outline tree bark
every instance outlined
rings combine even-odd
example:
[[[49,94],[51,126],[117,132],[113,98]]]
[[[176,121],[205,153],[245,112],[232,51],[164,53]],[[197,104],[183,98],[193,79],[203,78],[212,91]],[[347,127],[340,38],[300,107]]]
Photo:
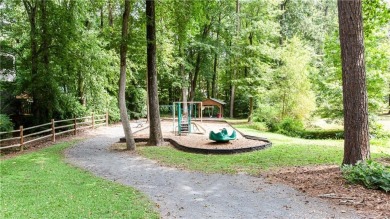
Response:
[[[343,94],[344,116],[344,155],[343,164],[355,164],[359,161],[368,159],[370,156],[370,150],[369,143],[367,98],[366,79],[364,53],[362,10],[362,4],[361,0],[350,1],[338,0],[339,33],[340,37],[342,65]]]
[[[147,54],[147,62],[148,84],[148,90],[149,106],[150,118],[149,145],[161,146],[163,143],[163,138],[161,128],[159,107],[158,90],[157,78],[156,61],[156,42],[155,7],[155,0],[146,0],[146,16]]]
[[[233,82],[231,85],[230,102],[230,118],[234,118],[234,110],[235,92],[235,85]],[[239,0],[236,0],[236,12],[237,20],[236,29],[236,33],[237,37],[239,36],[240,28],[241,27],[240,22],[240,17],[239,19],[240,11],[240,4]],[[232,80],[234,80],[237,74],[237,67],[234,67],[233,73],[231,79]]]
[[[194,72],[193,76],[192,78],[192,74],[190,74],[191,86],[190,93],[189,97],[190,101],[194,101],[195,96],[196,92],[197,81],[198,81],[201,64],[203,53],[202,49],[201,51],[200,49],[197,54],[197,55]],[[212,25],[212,21],[210,21],[210,23],[205,25],[203,29],[202,36],[203,41],[207,36],[209,32]]]
[[[234,118],[234,109],[235,93],[235,86],[232,82],[231,86],[230,99],[230,118]],[[234,76],[236,74],[236,70],[234,70],[233,73]],[[232,78],[233,80],[233,75]]]
[[[85,92],[85,88],[84,79],[82,74],[79,70],[78,75],[78,92],[79,102],[84,106],[86,106]]]
[[[194,101],[196,88],[198,78],[200,69],[201,55],[201,51],[199,51],[197,55],[195,67],[193,78],[191,79],[191,83],[190,98],[189,96],[190,101]]]
[[[218,61],[218,56],[217,52],[215,52],[214,57],[213,72],[212,83],[211,88],[212,86],[211,96],[212,98],[216,98],[217,90],[217,77],[218,71],[217,73]],[[219,29],[218,27],[216,34],[216,39],[218,43],[219,41]],[[218,23],[219,26],[221,22],[221,14],[219,14]]]
[[[101,6],[100,11],[100,28],[103,29],[104,25],[104,19],[103,6]]]
[[[113,27],[113,11],[112,13],[113,9],[112,4],[112,0],[109,0],[108,5],[108,14],[109,26],[112,27]]]
[[[279,44],[282,45],[283,45],[283,41],[285,36],[284,35],[282,27],[283,26],[283,22],[285,19],[285,14],[286,6],[289,1],[290,0],[285,0],[281,3],[280,7],[281,8],[279,9],[283,11],[280,17],[279,23],[280,25],[280,33]]]
[[[249,109],[248,122],[252,122],[253,116],[253,97],[251,97],[253,96],[249,97],[250,107]]]
[[[45,104],[40,104],[40,112],[41,114],[39,118],[39,123],[43,123],[49,121],[53,116],[54,107],[53,104],[55,100],[54,91],[55,91],[52,82],[52,75],[50,71],[50,49],[49,49],[51,42],[51,36],[49,30],[50,26],[50,22],[48,18],[48,9],[47,11],[48,1],[46,0],[40,0],[40,20],[41,32],[40,34],[41,44],[40,48],[43,67],[42,71],[38,72],[40,80],[39,88],[41,95],[40,94],[41,103],[47,103]]]
[[[183,63],[180,63],[179,68],[179,73],[182,78],[182,89],[181,87],[182,93],[183,111],[183,116],[186,117],[188,113],[187,101],[188,99],[188,88],[187,84],[188,80],[187,76],[185,73],[185,68]],[[179,42],[179,55],[184,61],[184,55],[182,43],[184,42]],[[178,39],[181,40],[181,38]]]
[[[36,28],[37,22],[37,2],[31,2],[27,0],[23,0],[24,5],[29,19],[30,27],[30,40],[31,46],[30,44],[31,56],[31,93],[33,101],[32,104],[32,111],[33,115],[37,118],[40,118],[40,102],[39,93],[41,93],[37,90],[38,78],[38,43],[37,26]]]
[[[123,15],[122,24],[122,32],[120,48],[120,70],[119,93],[119,97],[120,115],[125,136],[126,140],[126,145],[128,150],[135,150],[136,146],[131,129],[129,121],[128,116],[125,97],[126,79],[126,59],[127,53],[128,31],[128,25],[130,10],[130,0],[125,0],[125,7]]]
[[[218,62],[218,58],[217,54],[214,54],[214,58],[213,73],[211,89],[212,89],[211,93],[211,97],[214,98],[218,98],[216,97],[217,91],[217,70]]]

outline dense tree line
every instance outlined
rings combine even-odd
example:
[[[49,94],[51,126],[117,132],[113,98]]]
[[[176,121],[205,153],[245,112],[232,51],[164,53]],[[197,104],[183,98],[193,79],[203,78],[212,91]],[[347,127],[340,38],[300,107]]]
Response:
[[[209,97],[221,99],[228,103],[224,114],[236,117],[248,117],[253,120],[271,123],[290,118],[304,121],[314,114],[334,118],[341,118],[343,114],[342,99],[341,65],[337,8],[337,2],[330,0],[254,0],[250,1],[232,0],[163,0],[155,3],[156,57],[159,101],[162,106],[180,100],[202,100]],[[6,100],[21,94],[26,94],[30,97],[34,123],[45,123],[51,118],[66,118],[82,115],[92,111],[97,112],[109,111],[112,120],[119,120],[118,96],[119,88],[120,45],[125,41],[127,46],[127,76],[125,98],[130,118],[146,117],[147,70],[146,9],[144,0],[129,0],[129,11],[127,41],[122,39],[122,17],[126,1],[112,0],[84,1],[60,0],[5,0],[0,3],[1,17],[1,45],[2,73],[17,75],[11,82],[2,82],[2,113],[13,114]],[[390,79],[389,16],[389,7],[383,0],[364,0],[363,5],[363,14],[369,113],[378,113],[388,104]]]

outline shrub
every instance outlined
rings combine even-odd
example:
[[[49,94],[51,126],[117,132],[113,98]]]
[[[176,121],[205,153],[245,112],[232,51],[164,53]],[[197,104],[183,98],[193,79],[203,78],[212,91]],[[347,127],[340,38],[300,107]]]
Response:
[[[390,138],[390,133],[386,132],[383,128],[383,125],[379,123],[375,120],[369,120],[369,130],[371,137],[378,138]]]
[[[384,166],[379,163],[375,162],[371,160],[366,161],[368,162],[358,162],[355,166],[351,165],[344,165],[342,168],[343,177],[349,182],[355,184],[361,184],[370,189],[380,189],[386,192],[390,191],[390,168]]]
[[[302,122],[302,121],[288,117],[284,119],[277,125],[279,133],[294,137],[300,136],[303,130],[304,130],[304,126]]]
[[[301,131],[300,137],[307,139],[343,139],[344,137],[344,131],[342,130],[330,130],[316,129],[312,129],[306,130],[308,129]]]
[[[266,124],[261,122],[253,122],[248,124],[248,128],[254,129],[260,131],[267,131],[268,129]]]
[[[278,126],[277,128],[278,120],[278,112],[272,107],[264,105],[260,105],[255,111],[253,117],[253,122],[264,122],[268,128],[271,132],[275,132],[278,131]]]
[[[0,114],[0,132],[8,132],[13,130],[13,124],[9,117],[8,116],[4,114]]]

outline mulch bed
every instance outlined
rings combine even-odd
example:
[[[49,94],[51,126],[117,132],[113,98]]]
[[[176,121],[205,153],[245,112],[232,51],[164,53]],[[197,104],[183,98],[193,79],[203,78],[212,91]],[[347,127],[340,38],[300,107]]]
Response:
[[[275,171],[264,174],[270,181],[287,184],[311,196],[322,198],[339,205],[346,205],[355,208],[357,212],[366,218],[390,218],[390,193],[386,193],[382,191],[366,189],[366,188],[360,185],[350,185],[343,178],[339,167],[334,165],[330,166],[321,166],[299,167],[288,168],[283,170]]]
[[[189,150],[194,149],[194,152],[203,152],[207,151],[214,152],[223,151],[240,152],[249,151],[253,148],[254,149],[261,149],[267,146],[269,146],[269,142],[256,139],[249,139],[241,135],[241,133],[237,132],[237,139],[224,143],[220,143],[213,141],[209,139],[208,135],[210,131],[218,132],[224,128],[228,129],[228,133],[230,133],[235,129],[225,122],[209,122],[197,123],[200,125],[207,131],[202,134],[191,134],[178,136],[173,132],[172,122],[168,121],[162,121],[161,126],[163,133],[164,138],[173,140],[173,141]],[[149,129],[144,129],[134,134],[134,137],[140,139],[147,139],[149,136]],[[175,146],[176,146],[174,142],[170,142]]]

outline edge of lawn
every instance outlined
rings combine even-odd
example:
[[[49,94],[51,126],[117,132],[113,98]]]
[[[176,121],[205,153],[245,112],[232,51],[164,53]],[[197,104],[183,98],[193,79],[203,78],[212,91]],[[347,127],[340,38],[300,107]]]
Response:
[[[272,143],[272,147],[252,152],[223,155],[203,154],[190,153],[181,151],[170,147],[138,147],[137,151],[140,155],[150,159],[155,160],[164,165],[188,170],[209,173],[218,173],[229,174],[244,173],[252,175],[257,175],[263,172],[281,169],[287,167],[329,165],[341,165],[343,154],[343,140],[313,140],[294,138],[279,134],[267,132],[263,132],[252,129],[244,125],[234,125],[235,128],[246,134],[268,138]],[[385,157],[390,158],[389,148],[378,147],[372,150],[372,158],[376,159]]]
[[[40,150],[10,158],[0,160],[0,165],[1,177],[0,181],[1,191],[1,218],[159,218],[156,205],[144,195],[138,191],[130,187],[126,186],[97,177],[86,171],[67,163],[64,159],[64,150],[75,145],[77,141],[71,141],[69,142],[62,142]]]

